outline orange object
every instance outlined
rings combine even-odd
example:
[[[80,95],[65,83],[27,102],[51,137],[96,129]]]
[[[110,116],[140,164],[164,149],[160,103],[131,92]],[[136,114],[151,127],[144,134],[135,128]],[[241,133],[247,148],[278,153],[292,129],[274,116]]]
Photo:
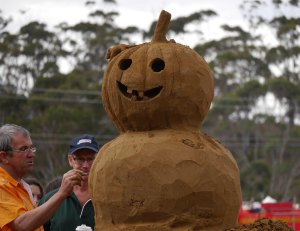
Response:
[[[7,225],[17,217],[22,214],[34,208],[34,206],[31,201],[28,193],[24,187],[18,182],[11,177],[4,169],[0,167],[0,188],[1,192],[0,197],[0,230],[5,231],[13,230]],[[35,230],[38,231],[44,231],[43,226]]]

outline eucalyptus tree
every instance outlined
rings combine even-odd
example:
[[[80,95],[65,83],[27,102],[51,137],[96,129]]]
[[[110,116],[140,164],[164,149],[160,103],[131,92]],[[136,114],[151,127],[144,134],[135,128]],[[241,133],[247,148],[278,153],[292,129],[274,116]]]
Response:
[[[300,175],[300,163],[297,148],[298,146],[296,141],[299,140],[299,108],[299,86],[300,56],[299,49],[300,41],[299,37],[300,33],[300,15],[292,12],[299,12],[300,4],[298,0],[281,1],[275,0],[271,1],[253,1],[251,7],[253,14],[249,17],[252,27],[259,31],[265,30],[269,32],[264,34],[265,37],[263,41],[266,45],[267,49],[265,52],[264,59],[271,71],[271,78],[265,78],[265,84],[268,94],[274,96],[273,104],[279,105],[281,114],[269,113],[264,113],[274,116],[274,123],[270,124],[269,130],[265,130],[265,144],[261,150],[261,157],[269,163],[269,168],[271,172],[268,192],[281,199],[286,200],[295,196],[299,197],[300,194],[294,190]],[[274,9],[275,14],[271,16],[259,14],[262,10],[270,7]],[[273,43],[269,42],[273,39]]]
[[[21,116],[24,112],[22,108],[27,101],[26,97],[21,95],[17,95],[19,82],[19,77],[17,73],[19,56],[21,52],[20,47],[18,41],[18,36],[9,32],[7,28],[12,21],[12,18],[6,18],[0,10],[0,123],[19,123],[23,120]]]
[[[1,59],[0,68],[3,84],[10,86],[17,93],[26,93],[32,88],[37,77],[41,76],[46,77],[50,77],[59,72],[58,62],[59,58],[65,56],[66,52],[62,48],[61,42],[54,32],[48,31],[46,24],[35,21],[33,21],[22,26],[17,33],[12,33],[8,31],[2,32],[0,43],[0,49]]]
[[[62,23],[57,28],[61,31],[58,35],[63,44],[64,49],[68,51],[68,56],[65,58],[72,61],[71,65],[70,72],[65,74],[58,73],[49,78],[42,76],[37,79],[29,97],[28,108],[31,112],[30,121],[30,125],[34,130],[33,138],[37,141],[43,155],[38,157],[38,166],[35,170],[34,174],[43,180],[48,179],[62,173],[69,166],[65,160],[69,140],[76,135],[87,133],[95,135],[100,144],[105,143],[116,135],[116,131],[106,115],[102,106],[100,93],[101,85],[101,77],[107,62],[106,57],[107,49],[112,46],[125,41],[130,42],[127,35],[137,31],[136,27],[120,28],[114,23],[115,17],[119,14],[113,11],[105,12],[107,11],[97,9],[96,3],[89,1],[85,6],[90,7],[91,12],[87,21],[69,25]],[[108,4],[112,4],[110,0]]]
[[[281,200],[300,195],[295,190],[295,186],[300,173],[300,164],[297,155],[297,146],[295,142],[299,136],[294,136],[298,134],[299,126],[297,122],[299,116],[299,86],[298,82],[299,72],[299,19],[294,17],[285,15],[285,10],[268,19],[261,9],[263,6],[271,8],[275,6],[283,8],[287,6],[299,9],[299,1],[273,1],[270,7],[265,1],[244,1],[242,6],[246,11],[249,24],[247,28],[225,25],[221,26],[227,34],[220,39],[199,44],[194,48],[208,60],[213,72],[215,80],[215,100],[211,110],[204,124],[204,129],[217,136],[233,153],[237,159],[241,170],[243,191],[247,197],[260,197],[269,193]],[[283,115],[278,115],[274,109],[269,110],[270,104],[278,105]],[[276,34],[273,39],[275,42],[271,43],[272,31]],[[269,101],[270,95],[273,100]]]
[[[246,129],[242,129],[239,133],[248,138],[248,147],[244,145],[244,150],[238,158],[242,159],[245,164],[241,165],[241,173],[244,178],[242,182],[245,190],[256,181],[251,178],[254,174],[248,174],[250,167],[256,174],[257,180],[262,176],[259,172],[262,166],[266,169],[263,171],[271,173],[267,179],[268,174],[263,174],[266,178],[260,181],[264,183],[264,187],[258,187],[259,183],[255,186],[257,190],[253,191],[252,196],[271,194],[279,199],[286,200],[300,194],[295,190],[300,174],[300,163],[297,155],[299,151],[299,146],[296,141],[299,140],[299,119],[299,52],[299,38],[300,26],[299,19],[287,14],[285,16],[283,8],[289,6],[289,9],[297,8],[299,11],[299,1],[273,1],[273,6],[279,7],[279,13],[268,19],[262,15],[258,14],[263,6],[270,7],[265,1],[253,1],[251,7],[253,13],[249,20],[251,26],[249,30],[255,35],[260,35],[259,40],[254,44],[256,49],[250,48],[253,54],[259,54],[259,63],[263,64],[257,66],[259,73],[254,73],[256,84],[252,83],[252,88],[248,88],[248,92],[240,89],[247,89],[247,85],[239,81],[239,86],[230,90],[231,95],[243,96],[247,95],[247,101],[251,100],[253,101],[252,110],[245,114],[251,119],[251,125]],[[281,115],[277,114],[275,110],[271,111],[265,110],[264,107],[269,108],[268,104],[278,105]],[[230,132],[234,133],[244,124],[244,120],[238,120],[233,123],[237,126]],[[266,99],[271,95],[275,98],[271,102]],[[275,42],[271,43],[269,39],[273,34]],[[261,101],[260,106],[257,100],[253,100],[256,96]],[[239,158],[246,154],[247,158]],[[252,65],[248,66],[253,70],[255,70]],[[258,105],[262,110],[257,110]],[[262,164],[256,165],[257,161]],[[237,155],[239,150],[235,150]],[[247,74],[248,78],[252,75]],[[264,31],[268,31],[267,35]],[[251,155],[247,155],[250,151]]]
[[[27,107],[31,114],[27,120],[29,126],[33,132],[32,137],[36,143],[39,150],[37,157],[37,163],[34,171],[34,175],[44,182],[64,172],[68,169],[68,164],[66,160],[66,155],[68,151],[68,146],[70,141],[74,136],[82,134],[91,134],[95,136],[100,144],[103,144],[112,138],[115,133],[112,127],[107,123],[103,108],[101,104],[99,87],[99,83],[92,81],[92,77],[87,76],[86,78],[79,73],[72,72],[65,75],[61,74],[48,78],[38,78],[28,100]]]
[[[204,129],[217,136],[227,145],[236,156],[240,165],[241,170],[248,167],[252,158],[256,158],[257,149],[251,149],[251,143],[258,134],[255,131],[253,117],[258,98],[263,97],[266,92],[266,88],[264,84],[266,78],[270,78],[271,73],[267,64],[263,58],[262,50],[266,50],[266,48],[258,45],[260,40],[259,36],[251,34],[244,29],[238,26],[222,25],[225,36],[218,40],[209,41],[202,44],[198,44],[195,48],[196,51],[204,56],[211,66],[215,82],[215,99],[211,110],[204,124]]]
[[[109,10],[109,6],[117,4],[114,0],[106,0],[101,4],[97,4],[100,2],[90,1],[86,1],[86,7],[88,7],[90,12],[88,16],[88,20],[84,22],[80,22],[73,25],[61,24],[60,27],[65,33],[64,41],[69,50],[74,61],[74,71],[91,71],[95,73],[95,81],[100,81],[103,75],[103,71],[107,64],[106,55],[108,48],[109,48],[119,43],[130,43],[130,36],[140,31],[137,27],[131,26],[124,28],[119,27],[115,24],[115,20],[119,13],[113,10]],[[108,10],[105,10],[106,6]]]
[[[267,82],[271,92],[275,95],[276,99],[285,109],[282,119],[282,139],[280,143],[280,147],[272,159],[272,167],[277,170],[272,176],[271,188],[272,192],[277,193],[281,192],[283,198],[287,199],[299,194],[296,191],[292,192],[293,184],[296,184],[297,180],[300,176],[300,161],[298,157],[298,153],[299,145],[295,144],[295,139],[299,139],[299,124],[300,112],[299,108],[300,104],[300,44],[300,14],[286,14],[279,15],[263,22],[269,24],[277,42],[268,52],[266,58],[268,62],[276,71],[273,78]],[[286,11],[286,5],[290,5],[290,10],[300,11],[300,1],[273,1],[281,12]]]
[[[20,49],[16,35],[12,34],[7,30],[7,27],[13,19],[9,19],[2,15],[2,13],[0,10],[0,74],[0,93],[1,95],[9,93],[15,93],[17,88],[16,86],[18,81],[18,76],[15,72],[15,70],[18,66],[18,58],[20,54]]]
[[[217,16],[217,12],[207,9],[209,10],[200,10],[195,12],[190,15],[177,17],[177,18],[172,19],[169,26],[168,33],[169,37],[173,39],[174,37],[183,36],[191,36],[191,34],[195,34],[201,37],[205,34],[201,30],[196,28],[200,28],[202,24]],[[153,36],[155,28],[157,21],[153,21],[150,26],[148,31],[144,30],[142,33],[143,33],[143,39],[145,40],[149,40]],[[193,29],[189,29],[190,26]]]

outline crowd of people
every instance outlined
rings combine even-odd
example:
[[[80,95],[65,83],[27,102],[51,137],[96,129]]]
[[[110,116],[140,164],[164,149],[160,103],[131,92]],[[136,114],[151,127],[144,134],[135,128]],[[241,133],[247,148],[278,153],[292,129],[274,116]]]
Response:
[[[88,191],[88,177],[93,162],[99,150],[99,146],[94,136],[84,134],[71,140],[67,155],[69,164],[71,169],[64,174],[53,179],[44,187],[34,178],[25,178],[33,170],[35,154],[37,150],[32,141],[28,130],[21,126],[13,124],[6,124],[0,127],[0,230],[31,230],[42,231],[55,230],[74,231],[77,226],[84,225],[94,228],[95,223],[94,218],[94,209]]]

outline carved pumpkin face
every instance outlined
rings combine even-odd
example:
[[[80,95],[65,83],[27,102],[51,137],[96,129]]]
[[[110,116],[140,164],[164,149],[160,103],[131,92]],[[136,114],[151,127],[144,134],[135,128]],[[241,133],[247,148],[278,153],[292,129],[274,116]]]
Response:
[[[124,50],[111,59],[103,79],[102,96],[104,106],[117,128],[121,131],[141,131],[170,128],[173,129],[198,129],[201,123],[208,111],[213,97],[213,81],[209,67],[205,61],[193,50],[186,46],[171,41],[152,41],[153,42],[134,46]]]

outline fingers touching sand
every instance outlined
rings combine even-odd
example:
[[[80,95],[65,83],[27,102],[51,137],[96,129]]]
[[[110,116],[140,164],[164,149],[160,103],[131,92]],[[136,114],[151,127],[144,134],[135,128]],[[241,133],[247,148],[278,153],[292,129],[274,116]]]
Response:
[[[61,185],[59,191],[67,196],[71,194],[75,185],[81,185],[82,180],[82,176],[85,174],[82,171],[74,169],[72,169],[63,175],[63,177]]]

